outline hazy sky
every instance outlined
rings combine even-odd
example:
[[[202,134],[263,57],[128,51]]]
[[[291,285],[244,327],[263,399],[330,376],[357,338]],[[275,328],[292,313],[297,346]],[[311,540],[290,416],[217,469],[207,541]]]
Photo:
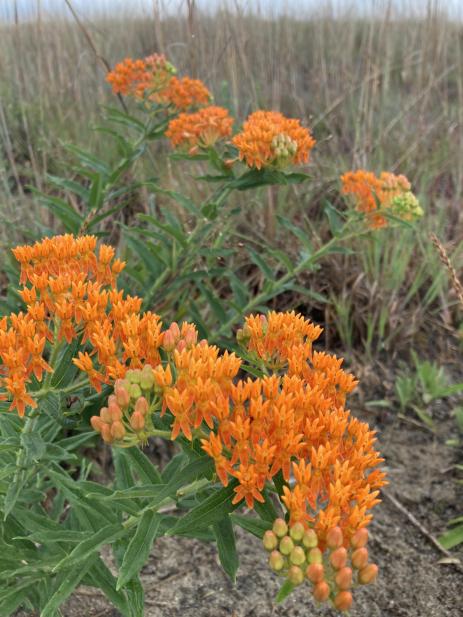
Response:
[[[438,8],[443,9],[453,17],[463,18],[463,0],[195,0],[195,4],[201,9],[207,11],[213,11],[224,4],[230,7],[238,6],[241,10],[268,13],[286,13],[296,16],[306,16],[321,9],[331,8],[334,13],[344,13],[348,11],[356,11],[364,14],[381,13],[390,3],[399,13],[412,14],[423,13],[430,3]],[[88,16],[99,12],[110,13],[134,12],[141,13],[151,12],[153,5],[159,6],[165,13],[176,14],[185,9],[186,0],[71,0],[74,7],[80,12]],[[34,18],[40,6],[43,14],[56,13],[69,14],[64,0],[0,0],[0,19],[10,20],[14,18],[16,8],[19,19]]]

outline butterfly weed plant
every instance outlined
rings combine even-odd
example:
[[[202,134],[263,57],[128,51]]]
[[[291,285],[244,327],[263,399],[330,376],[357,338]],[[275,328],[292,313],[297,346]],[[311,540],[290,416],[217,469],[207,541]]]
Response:
[[[409,223],[422,213],[406,179],[388,174],[375,179],[363,170],[342,180],[351,208],[340,214],[331,209],[332,236],[318,248],[295,225],[290,229],[304,247],[297,264],[281,249],[259,254],[246,246],[252,262],[262,272],[264,283],[254,294],[231,269],[213,270],[207,250],[226,251],[217,239],[235,210],[229,205],[232,192],[307,181],[309,176],[292,168],[306,163],[316,140],[302,124],[275,111],[255,111],[238,130],[227,109],[212,105],[210,93],[201,81],[179,76],[163,56],[154,55],[142,60],[124,60],[107,77],[115,92],[135,101],[138,117],[114,109],[107,112],[112,123],[137,136],[132,139],[112,128],[105,131],[120,142],[123,158],[113,167],[74,147],[83,183],[53,177],[54,186],[78,197],[79,209],[60,197],[40,195],[41,202],[54,212],[67,231],[12,250],[18,264],[21,306],[0,318],[0,455],[1,459],[0,614],[9,616],[19,607],[52,617],[80,583],[99,588],[125,617],[141,617],[145,611],[140,573],[157,538],[176,535],[215,540],[222,568],[234,580],[239,564],[234,532],[237,526],[262,539],[262,551],[268,551],[269,570],[281,578],[280,602],[297,586],[304,586],[314,599],[346,612],[352,605],[354,588],[374,582],[379,572],[367,549],[368,528],[385,476],[375,444],[375,432],[347,411],[346,400],[358,381],[342,368],[342,360],[315,348],[322,329],[298,313],[267,310],[269,300],[297,285],[298,273],[315,268],[325,256],[340,250],[345,239],[371,233],[379,226]],[[149,141],[166,137],[174,150],[173,158],[205,164],[210,169],[197,180],[213,188],[201,204],[154,181],[147,182],[148,191],[171,198],[177,208],[139,216],[141,224],[123,226],[127,254],[117,259],[115,248],[97,239],[108,231],[103,224],[124,210],[138,183],[125,184],[127,173],[148,150]],[[115,473],[110,485],[93,481],[85,447],[111,447]],[[179,452],[161,471],[143,451],[153,437],[175,442]],[[145,293],[132,296],[119,282],[125,269]],[[183,311],[198,322],[166,319],[170,311]],[[228,281],[227,296],[219,297],[214,286],[222,276]],[[213,317],[207,324],[202,316],[209,310]],[[163,317],[150,309],[162,305]]]

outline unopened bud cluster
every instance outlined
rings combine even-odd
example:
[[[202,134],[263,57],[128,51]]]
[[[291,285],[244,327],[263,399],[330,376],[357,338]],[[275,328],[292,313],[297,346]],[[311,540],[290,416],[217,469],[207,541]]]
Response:
[[[297,150],[297,142],[293,140],[290,136],[284,133],[280,133],[273,138],[271,143],[275,156],[276,160],[276,164],[280,166],[289,163],[293,159],[296,154]]]
[[[368,563],[368,551],[366,547],[368,539],[368,532],[366,528],[359,529],[351,538],[350,545],[346,548],[342,531],[339,527],[334,527],[328,531],[322,543],[312,528],[306,529],[303,524],[298,522],[289,527],[283,519],[275,519],[272,530],[265,532],[263,539],[264,548],[270,553],[269,564],[272,570],[284,576],[295,586],[300,585],[306,580],[311,584],[313,597],[319,602],[330,601],[337,610],[348,611],[352,605],[352,588],[360,584],[370,584],[377,578],[378,568],[375,564]]]
[[[393,198],[390,207],[393,215],[405,221],[412,221],[422,217],[424,213],[422,207],[421,207],[417,198],[410,190]]]
[[[197,343],[198,334],[195,327],[191,324],[184,322],[181,327],[174,321],[167,330],[163,334],[163,338],[162,347],[166,352],[171,353],[175,350],[181,352],[186,349],[189,349]]]
[[[91,424],[94,429],[99,432],[106,443],[114,443],[132,445],[136,443],[145,441],[152,426],[149,412],[151,397],[154,392],[154,379],[153,368],[149,365],[145,365],[143,369],[128,369],[124,379],[115,380],[114,393],[109,396],[107,407],[103,407],[98,415],[91,417]]]

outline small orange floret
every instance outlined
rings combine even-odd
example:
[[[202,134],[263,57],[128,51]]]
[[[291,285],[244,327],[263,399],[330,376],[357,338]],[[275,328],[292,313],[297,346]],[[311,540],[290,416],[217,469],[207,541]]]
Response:
[[[198,147],[206,147],[214,145],[218,140],[230,136],[232,131],[233,119],[225,108],[214,106],[208,106],[194,113],[182,113],[176,118],[170,121],[166,134],[174,147],[182,147],[187,148],[191,151]]]
[[[315,144],[315,141],[308,130],[301,125],[299,120],[286,118],[282,113],[270,111],[256,111],[249,116],[243,126],[243,130],[232,139],[233,143],[238,149],[240,159],[245,161],[248,166],[260,169],[264,167],[284,167],[288,165],[307,163],[309,158],[309,153]]]

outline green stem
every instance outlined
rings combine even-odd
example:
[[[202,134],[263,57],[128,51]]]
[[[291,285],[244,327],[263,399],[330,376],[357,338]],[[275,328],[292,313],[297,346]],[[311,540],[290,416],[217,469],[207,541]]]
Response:
[[[363,231],[358,231],[351,234],[348,234],[342,238],[335,236],[317,251],[308,257],[292,270],[283,275],[275,284],[276,287],[281,287],[294,278],[301,272],[317,262],[333,245],[341,240],[346,240],[363,234]],[[257,295],[247,303],[240,313],[237,312],[224,323],[215,334],[215,339],[227,333],[231,327],[245,315],[251,311],[266,299],[268,292],[266,291]]]

